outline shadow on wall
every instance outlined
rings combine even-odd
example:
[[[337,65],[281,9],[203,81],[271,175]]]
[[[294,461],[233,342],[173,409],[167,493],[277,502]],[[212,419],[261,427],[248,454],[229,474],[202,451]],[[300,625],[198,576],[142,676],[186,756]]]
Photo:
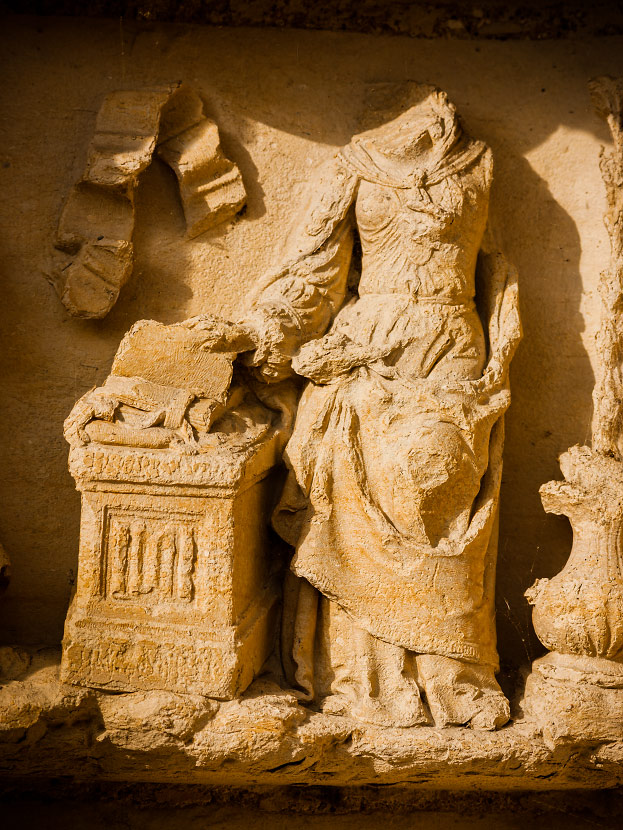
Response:
[[[532,629],[532,610],[523,594],[536,578],[552,576],[560,571],[570,553],[572,537],[568,520],[544,513],[538,488],[549,479],[561,478],[557,457],[571,444],[586,441],[590,434],[594,375],[581,338],[586,323],[579,309],[583,290],[580,272],[581,241],[573,218],[555,201],[546,183],[524,159],[501,147],[496,153],[496,165],[504,179],[495,188],[491,211],[493,223],[503,221],[504,251],[519,271],[521,309],[524,337],[511,367],[512,404],[506,418],[506,437],[500,511],[500,527],[496,590],[498,646],[503,674],[528,663],[545,651]],[[539,123],[540,140],[545,141],[550,133]],[[513,194],[513,209],[508,209],[509,194]],[[560,125],[550,125],[553,133]]]

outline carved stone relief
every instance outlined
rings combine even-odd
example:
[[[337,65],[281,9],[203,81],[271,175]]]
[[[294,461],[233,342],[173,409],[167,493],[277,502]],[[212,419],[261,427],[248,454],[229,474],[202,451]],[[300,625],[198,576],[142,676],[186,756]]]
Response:
[[[3,593],[0,551],[0,766],[6,786],[39,790],[43,777],[67,793],[123,788],[151,780],[165,796],[170,784],[195,786],[198,799],[246,787],[272,811],[288,791],[297,809],[336,813],[373,790],[397,811],[399,791],[441,810],[444,790],[471,792],[479,810],[484,792],[535,791],[567,810],[583,792],[600,809],[623,782],[622,437],[620,84],[601,80],[594,101],[613,131],[615,150],[598,161],[608,128],[588,107],[587,78],[618,70],[616,38],[578,43],[413,41],[322,33],[159,26],[151,21],[36,21],[22,16],[6,41],[5,126],[0,137],[4,225],[4,483],[0,535],[11,558],[11,583]],[[400,80],[437,73],[458,107],[461,120],[442,91]],[[604,321],[599,328],[598,275],[608,258],[606,194],[613,263],[603,277]],[[500,249],[519,269],[526,341],[518,354],[517,276]],[[534,588],[536,638],[523,592],[537,575],[551,577]],[[560,480],[541,488],[548,518],[536,494],[566,447]],[[55,250],[54,286],[37,292]],[[595,381],[593,439],[587,439]]]
[[[85,173],[70,193],[61,215],[57,231],[55,262],[51,279],[67,311],[76,317],[101,318],[108,313],[116,301],[120,290],[131,274],[133,263],[134,193],[140,173],[150,164],[155,153],[176,173],[185,216],[188,238],[196,237],[215,225],[232,217],[245,205],[246,193],[238,168],[222,153],[217,124],[204,115],[202,99],[188,86],[176,84],[168,87],[114,92],[107,95],[97,115],[96,130],[89,149]]]
[[[158,688],[232,698],[248,684],[269,652],[274,599],[265,530],[271,515],[269,472],[283,455],[288,475],[271,518],[275,530],[295,551],[284,583],[280,649],[286,685],[304,705],[388,727],[468,725],[492,731],[509,720],[509,705],[494,677],[498,665],[493,607],[504,412],[509,404],[508,368],[521,335],[515,272],[495,247],[486,222],[493,169],[490,149],[465,134],[447,95],[429,86],[412,87],[374,127],[358,135],[318,171],[279,269],[261,282],[248,312],[234,324],[206,314],[169,328],[143,320],[125,337],[106,384],[79,401],[66,424],[71,470],[83,495],[79,577],[64,636],[63,675],[68,681],[117,689]],[[357,270],[352,257],[355,234],[361,242],[361,267]]]
[[[573,529],[573,549],[564,570],[551,580],[539,579],[526,595],[534,606],[533,619],[537,635],[551,653],[535,661],[525,689],[524,706],[527,714],[537,720],[546,738],[552,742],[614,740],[623,738],[623,304],[623,82],[604,77],[591,82],[591,90],[596,110],[608,123],[614,144],[612,153],[602,152],[601,167],[607,195],[608,210],[605,219],[611,242],[610,267],[602,273],[599,286],[602,303],[602,322],[597,338],[599,369],[593,397],[594,405],[592,448],[576,446],[561,455],[560,462],[565,480],[548,482],[539,491],[546,511],[568,516]]]

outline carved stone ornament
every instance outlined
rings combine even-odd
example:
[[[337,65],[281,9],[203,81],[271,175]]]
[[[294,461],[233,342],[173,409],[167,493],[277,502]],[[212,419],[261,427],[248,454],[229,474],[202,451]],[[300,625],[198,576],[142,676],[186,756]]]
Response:
[[[541,487],[541,497],[546,511],[568,516],[573,529],[573,546],[567,565],[554,579],[539,579],[526,595],[532,604],[535,631],[550,653],[535,662],[525,688],[524,710],[539,723],[546,739],[553,743],[566,740],[581,741],[618,740],[623,738],[623,236],[623,83],[606,77],[593,80],[591,88],[596,111],[607,120],[615,144],[612,153],[602,153],[601,166],[609,206],[605,219],[611,242],[611,267],[601,274],[602,322],[597,338],[599,369],[594,391],[593,448],[575,446],[561,456],[560,462],[565,482],[552,481]]]
[[[196,237],[215,225],[233,217],[245,205],[246,193],[238,168],[223,155],[216,123],[204,115],[202,99],[188,86],[175,84],[167,87],[113,92],[106,96],[97,115],[96,130],[89,149],[85,173],[70,193],[62,212],[57,231],[55,261],[51,280],[68,312],[77,317],[102,318],[109,312],[133,269],[134,193],[140,173],[147,168],[155,153],[176,173],[185,216],[188,238]]]
[[[493,157],[485,144],[466,135],[444,92],[419,85],[374,127],[358,135],[318,171],[279,269],[261,282],[248,312],[236,324],[206,315],[172,327],[142,321],[125,337],[105,386],[85,395],[65,424],[71,446],[70,467],[83,494],[79,577],[66,628],[62,675],[72,682],[117,689],[160,688],[228,698],[240,692],[260,667],[271,646],[271,610],[276,599],[265,532],[270,519],[270,470],[283,457],[288,474],[271,517],[274,529],[295,551],[284,581],[280,649],[285,686],[306,706],[388,727],[467,725],[491,731],[508,722],[509,705],[495,679],[498,662],[494,616],[494,589],[504,413],[510,402],[508,367],[521,335],[515,271],[495,248],[487,228]],[[355,233],[361,241],[361,272],[355,275],[352,258]]]

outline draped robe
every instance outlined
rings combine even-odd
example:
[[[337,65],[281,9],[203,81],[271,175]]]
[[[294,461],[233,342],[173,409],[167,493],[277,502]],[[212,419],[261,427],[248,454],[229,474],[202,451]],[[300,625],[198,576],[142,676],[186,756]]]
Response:
[[[289,246],[286,263],[261,286],[251,318],[264,336],[253,362],[270,366],[276,377],[287,376],[296,350],[313,340],[329,362],[352,347],[359,356],[355,365],[321,383],[308,383],[300,399],[293,433],[285,450],[288,478],[272,521],[277,532],[295,548],[286,592],[284,622],[284,663],[290,678],[307,700],[353,684],[351,661],[372,657],[390,696],[402,691],[411,655],[434,655],[484,667],[492,681],[497,664],[494,617],[496,523],[502,462],[503,414],[509,403],[508,365],[520,337],[515,272],[500,254],[489,248],[486,231],[492,165],[490,152],[482,143],[461,138],[421,170],[403,180],[376,157],[364,138],[356,138],[321,170]],[[362,244],[362,271],[354,297],[348,287],[355,228]],[[362,669],[370,686],[370,665]],[[478,309],[474,302],[478,270]]]

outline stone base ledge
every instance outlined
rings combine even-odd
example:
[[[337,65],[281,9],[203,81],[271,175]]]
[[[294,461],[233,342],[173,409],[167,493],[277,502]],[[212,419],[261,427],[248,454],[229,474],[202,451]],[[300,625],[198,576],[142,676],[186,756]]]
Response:
[[[182,695],[159,691],[113,694],[62,684],[59,679],[60,650],[44,649],[28,653],[22,649],[0,649],[0,667],[6,679],[0,689],[0,772],[13,776],[70,776],[83,780],[137,781],[241,787],[299,784],[332,786],[399,785],[435,790],[544,790],[612,788],[623,784],[623,742],[546,744],[533,722],[518,719],[497,733],[457,728],[383,729],[341,717],[313,712],[299,705],[293,696],[265,677],[256,680],[241,699],[221,703],[196,695]]]

